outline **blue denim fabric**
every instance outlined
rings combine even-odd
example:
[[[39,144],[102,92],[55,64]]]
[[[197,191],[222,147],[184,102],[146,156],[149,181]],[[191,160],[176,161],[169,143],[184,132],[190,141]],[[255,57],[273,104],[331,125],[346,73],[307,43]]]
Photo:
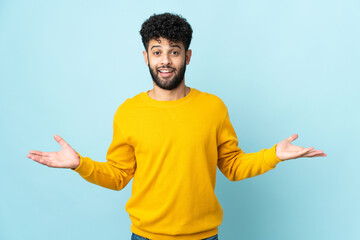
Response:
[[[131,240],[150,240],[150,239],[137,235],[133,233],[132,232]],[[217,234],[213,236],[202,240],[218,240],[218,234]]]
[[[217,234],[213,236],[202,240],[218,240],[218,234]]]
[[[150,240],[150,239],[142,237],[142,236],[137,235],[133,233],[132,232],[131,240]]]

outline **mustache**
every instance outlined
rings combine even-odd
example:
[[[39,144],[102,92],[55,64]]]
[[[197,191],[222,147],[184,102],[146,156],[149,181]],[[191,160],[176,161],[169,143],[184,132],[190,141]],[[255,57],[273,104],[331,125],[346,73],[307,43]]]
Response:
[[[166,66],[161,66],[156,69],[159,70],[161,68],[166,68],[174,70],[175,70],[177,69],[172,67]]]

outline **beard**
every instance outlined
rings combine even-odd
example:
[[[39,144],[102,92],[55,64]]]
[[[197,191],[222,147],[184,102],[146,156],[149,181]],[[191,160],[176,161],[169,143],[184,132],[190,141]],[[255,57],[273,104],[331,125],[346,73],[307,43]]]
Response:
[[[174,75],[171,79],[167,78],[167,80],[162,80],[157,69],[153,68],[150,67],[150,61],[148,66],[151,76],[156,85],[161,88],[167,90],[171,90],[177,88],[180,84],[183,81],[186,69],[186,61],[184,61],[184,63],[179,69],[178,71],[177,69],[167,66],[165,67],[167,68],[172,68],[174,71]],[[165,66],[162,66],[158,68],[164,67]]]

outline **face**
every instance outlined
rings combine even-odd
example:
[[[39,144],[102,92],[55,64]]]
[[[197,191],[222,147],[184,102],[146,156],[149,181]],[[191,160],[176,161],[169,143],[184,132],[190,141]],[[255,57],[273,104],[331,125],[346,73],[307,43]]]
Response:
[[[160,38],[156,40],[150,40],[148,47],[148,51],[143,52],[145,61],[149,68],[150,73],[155,84],[159,87],[166,90],[171,90],[177,88],[184,80],[184,76],[186,67],[189,63],[191,55],[191,50],[188,50],[185,54],[185,49],[182,43],[177,43],[171,42],[164,38]]]

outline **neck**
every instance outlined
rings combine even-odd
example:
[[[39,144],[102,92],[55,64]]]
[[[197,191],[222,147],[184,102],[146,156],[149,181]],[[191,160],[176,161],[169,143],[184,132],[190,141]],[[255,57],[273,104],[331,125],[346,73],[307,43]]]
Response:
[[[190,92],[190,88],[186,86],[185,87],[184,81],[176,88],[171,90],[167,90],[160,88],[154,83],[153,84],[153,89],[148,92],[148,94],[152,99],[160,101],[167,101],[176,100],[184,97]]]

